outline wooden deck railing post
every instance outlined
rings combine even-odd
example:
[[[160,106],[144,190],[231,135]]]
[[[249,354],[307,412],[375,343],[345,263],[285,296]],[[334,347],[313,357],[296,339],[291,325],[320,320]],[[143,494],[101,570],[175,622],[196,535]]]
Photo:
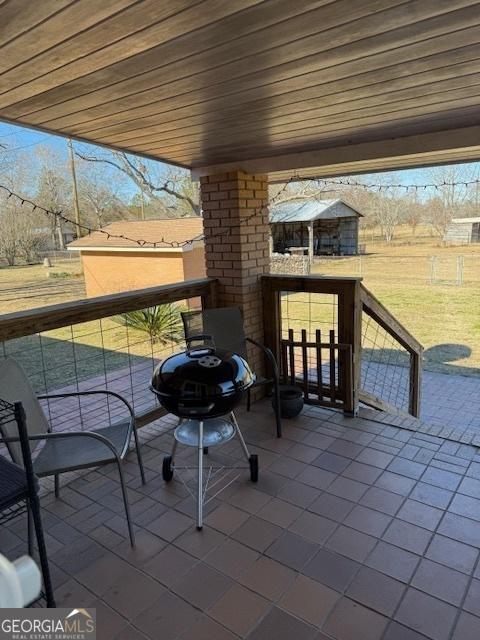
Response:
[[[201,296],[202,302],[202,309],[212,308],[216,308],[218,305],[218,280],[211,280],[208,287],[207,291]]]
[[[281,320],[280,291],[271,286],[271,282],[266,278],[262,278],[262,285],[263,314],[264,336],[264,344],[273,352],[278,364],[280,361]]]
[[[410,367],[409,390],[409,413],[417,418],[420,417],[421,387],[422,367],[421,359],[422,357],[422,352],[410,352]]]
[[[339,342],[352,345],[352,376],[345,375],[350,368],[345,359],[350,356],[345,352],[339,355],[343,360],[339,369],[342,373],[341,383],[345,398],[350,400],[345,405],[345,413],[357,414],[359,404],[359,397],[361,362],[361,352],[362,346],[361,335],[362,311],[360,293],[361,279],[352,279],[344,281],[338,295],[338,338]],[[353,384],[353,389],[348,388]]]

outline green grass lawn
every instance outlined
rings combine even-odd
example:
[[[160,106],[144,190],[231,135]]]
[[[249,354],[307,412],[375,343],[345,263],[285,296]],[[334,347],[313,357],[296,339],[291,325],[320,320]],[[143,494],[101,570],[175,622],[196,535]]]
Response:
[[[425,347],[425,365],[427,369],[469,375],[480,375],[480,246],[442,247],[438,239],[420,235],[413,241],[409,242],[407,231],[403,230],[398,241],[390,245],[377,241],[370,243],[366,235],[367,254],[360,257],[319,259],[314,265],[313,274],[362,276],[364,283],[411,332]],[[7,353],[19,359],[32,371],[46,370],[49,389],[74,383],[76,375],[81,379],[103,374],[104,369],[112,370],[149,361],[177,348],[174,344],[166,348],[151,344],[146,334],[126,329],[109,319],[48,332],[40,339],[36,336],[10,341],[5,348]],[[62,261],[50,268],[54,272],[70,272],[72,277],[48,278],[49,270],[40,265],[0,268],[0,314],[81,298],[85,295],[79,261]],[[283,301],[283,309],[289,325],[299,331],[303,327],[313,330],[322,329],[322,339],[328,342],[328,329],[336,327],[336,311],[331,299],[295,293]],[[457,255],[464,255],[464,285],[430,284],[430,258],[433,254],[439,257],[439,277],[454,281]],[[38,372],[38,389],[43,384]],[[71,365],[75,359],[76,369]]]
[[[425,347],[425,369],[468,375],[480,375],[480,244],[458,247],[442,247],[437,240],[422,237],[417,245],[389,245],[377,242],[371,245],[367,244],[367,254],[360,257],[319,259],[315,264],[312,272],[325,275],[342,275],[361,276],[365,285]],[[464,283],[460,286],[455,286],[457,256],[463,256],[464,272]],[[437,273],[440,279],[451,284],[432,284],[430,280],[431,272],[431,256],[437,256]]]

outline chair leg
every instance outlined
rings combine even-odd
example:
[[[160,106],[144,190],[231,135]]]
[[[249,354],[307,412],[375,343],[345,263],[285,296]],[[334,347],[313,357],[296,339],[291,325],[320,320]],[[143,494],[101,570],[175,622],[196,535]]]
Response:
[[[123,498],[126,516],[129,534],[131,546],[135,546],[135,538],[131,520],[130,510],[128,498],[121,461],[117,457],[117,465],[119,473],[120,480]]]
[[[142,484],[145,485],[146,483],[145,475],[144,471],[143,460],[140,448],[137,431],[135,427],[134,427],[133,431],[134,435],[136,451],[138,462],[138,463],[140,470]]]
[[[30,500],[27,500],[27,524],[28,546],[28,555],[33,558],[34,554],[34,546],[33,541],[34,529],[34,525],[31,508]]]
[[[280,389],[279,378],[275,375],[274,381],[275,407],[276,427],[277,433],[277,437],[280,438],[282,437],[281,408],[280,393]]]
[[[201,530],[203,527],[203,454],[203,421],[200,419],[198,429],[198,449],[197,454],[198,458],[197,479],[197,485],[196,524],[197,530]]]
[[[251,389],[249,388],[247,392],[247,411],[250,411],[251,409]]]
[[[60,489],[59,474],[55,474],[54,478],[55,496],[57,498],[61,497],[60,496]]]
[[[50,573],[41,517],[40,510],[40,505],[38,495],[33,495],[29,501],[29,513],[31,510],[31,518],[33,522],[35,530],[44,586],[46,599],[48,608],[54,608],[56,607]]]

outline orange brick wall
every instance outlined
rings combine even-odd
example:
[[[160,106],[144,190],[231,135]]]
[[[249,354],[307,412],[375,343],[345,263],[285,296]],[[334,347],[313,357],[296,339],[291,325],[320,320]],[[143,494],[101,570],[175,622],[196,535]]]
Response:
[[[246,334],[256,340],[263,342],[263,312],[261,294],[260,276],[269,272],[268,184],[266,175],[252,175],[239,171],[224,174],[202,177],[200,181],[202,207],[204,214],[205,248],[207,275],[219,279],[219,306],[240,306],[243,310]],[[250,363],[257,373],[262,373],[264,369],[263,357],[254,347],[249,353]]]
[[[99,251],[82,253],[82,260],[87,296],[91,297],[113,293],[156,286],[205,276],[205,268],[203,247],[187,252],[164,253],[154,252],[113,252]]]
[[[193,248],[191,251],[188,251],[183,254],[184,272],[184,279],[186,280],[202,278],[206,276],[205,252],[203,246]]]

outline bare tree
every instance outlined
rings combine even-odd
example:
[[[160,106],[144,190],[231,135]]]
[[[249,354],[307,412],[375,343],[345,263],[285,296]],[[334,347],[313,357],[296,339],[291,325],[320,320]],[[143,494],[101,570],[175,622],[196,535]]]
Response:
[[[46,208],[53,211],[65,211],[70,200],[70,193],[69,182],[67,178],[65,164],[58,154],[46,147],[40,147],[37,152],[40,163],[40,169],[39,173],[36,197],[39,203]],[[48,219],[52,241],[54,245],[61,249],[65,248],[63,235],[64,225],[60,219],[56,217],[52,217]]]
[[[6,207],[2,212],[0,219],[1,230],[0,237],[0,254],[6,259],[8,266],[14,266],[17,257],[19,253],[18,235],[15,211],[10,207]]]
[[[424,220],[425,214],[424,207],[421,202],[418,201],[417,192],[406,195],[404,199],[405,205],[404,222],[410,226],[412,232],[412,236],[415,237],[418,225]]]
[[[22,206],[19,200],[2,194],[0,201],[0,254],[4,256],[9,266],[13,266],[20,256],[24,258],[27,263],[34,262],[37,257],[37,252],[44,247],[47,235],[42,228],[38,226],[40,216],[27,206]]]
[[[30,211],[24,209],[17,213],[15,219],[15,230],[17,234],[17,242],[18,250],[27,263],[35,263],[38,259],[38,252],[45,248],[47,243],[48,235],[43,229],[35,225],[35,218]]]
[[[99,163],[112,167],[129,177],[140,190],[147,195],[149,199],[155,202],[164,217],[172,218],[196,215],[200,215],[201,211],[199,200],[198,188],[191,180],[188,174],[179,169],[169,168],[166,172],[146,161],[119,151],[103,152],[94,155],[90,152],[76,150],[76,155],[86,162]]]
[[[433,168],[429,173],[430,179],[436,186],[433,197],[429,200],[427,208],[428,214],[428,220],[431,226],[437,234],[443,237],[452,219],[456,217],[460,217],[462,209],[466,208],[470,197],[472,197],[472,190],[466,183],[475,178],[476,171],[465,165],[450,165]]]
[[[272,185],[269,190],[269,195],[270,201],[276,204],[302,200],[316,200],[331,199],[338,196],[338,190],[335,185],[326,187],[321,180],[309,180],[305,181],[292,182],[286,185],[282,183]]]
[[[79,176],[79,189],[82,214],[82,222],[86,223],[92,226],[99,228],[112,221],[128,217],[128,212],[126,206],[119,196],[120,188],[120,181],[108,173],[105,167],[97,167],[83,161],[78,168]]]

